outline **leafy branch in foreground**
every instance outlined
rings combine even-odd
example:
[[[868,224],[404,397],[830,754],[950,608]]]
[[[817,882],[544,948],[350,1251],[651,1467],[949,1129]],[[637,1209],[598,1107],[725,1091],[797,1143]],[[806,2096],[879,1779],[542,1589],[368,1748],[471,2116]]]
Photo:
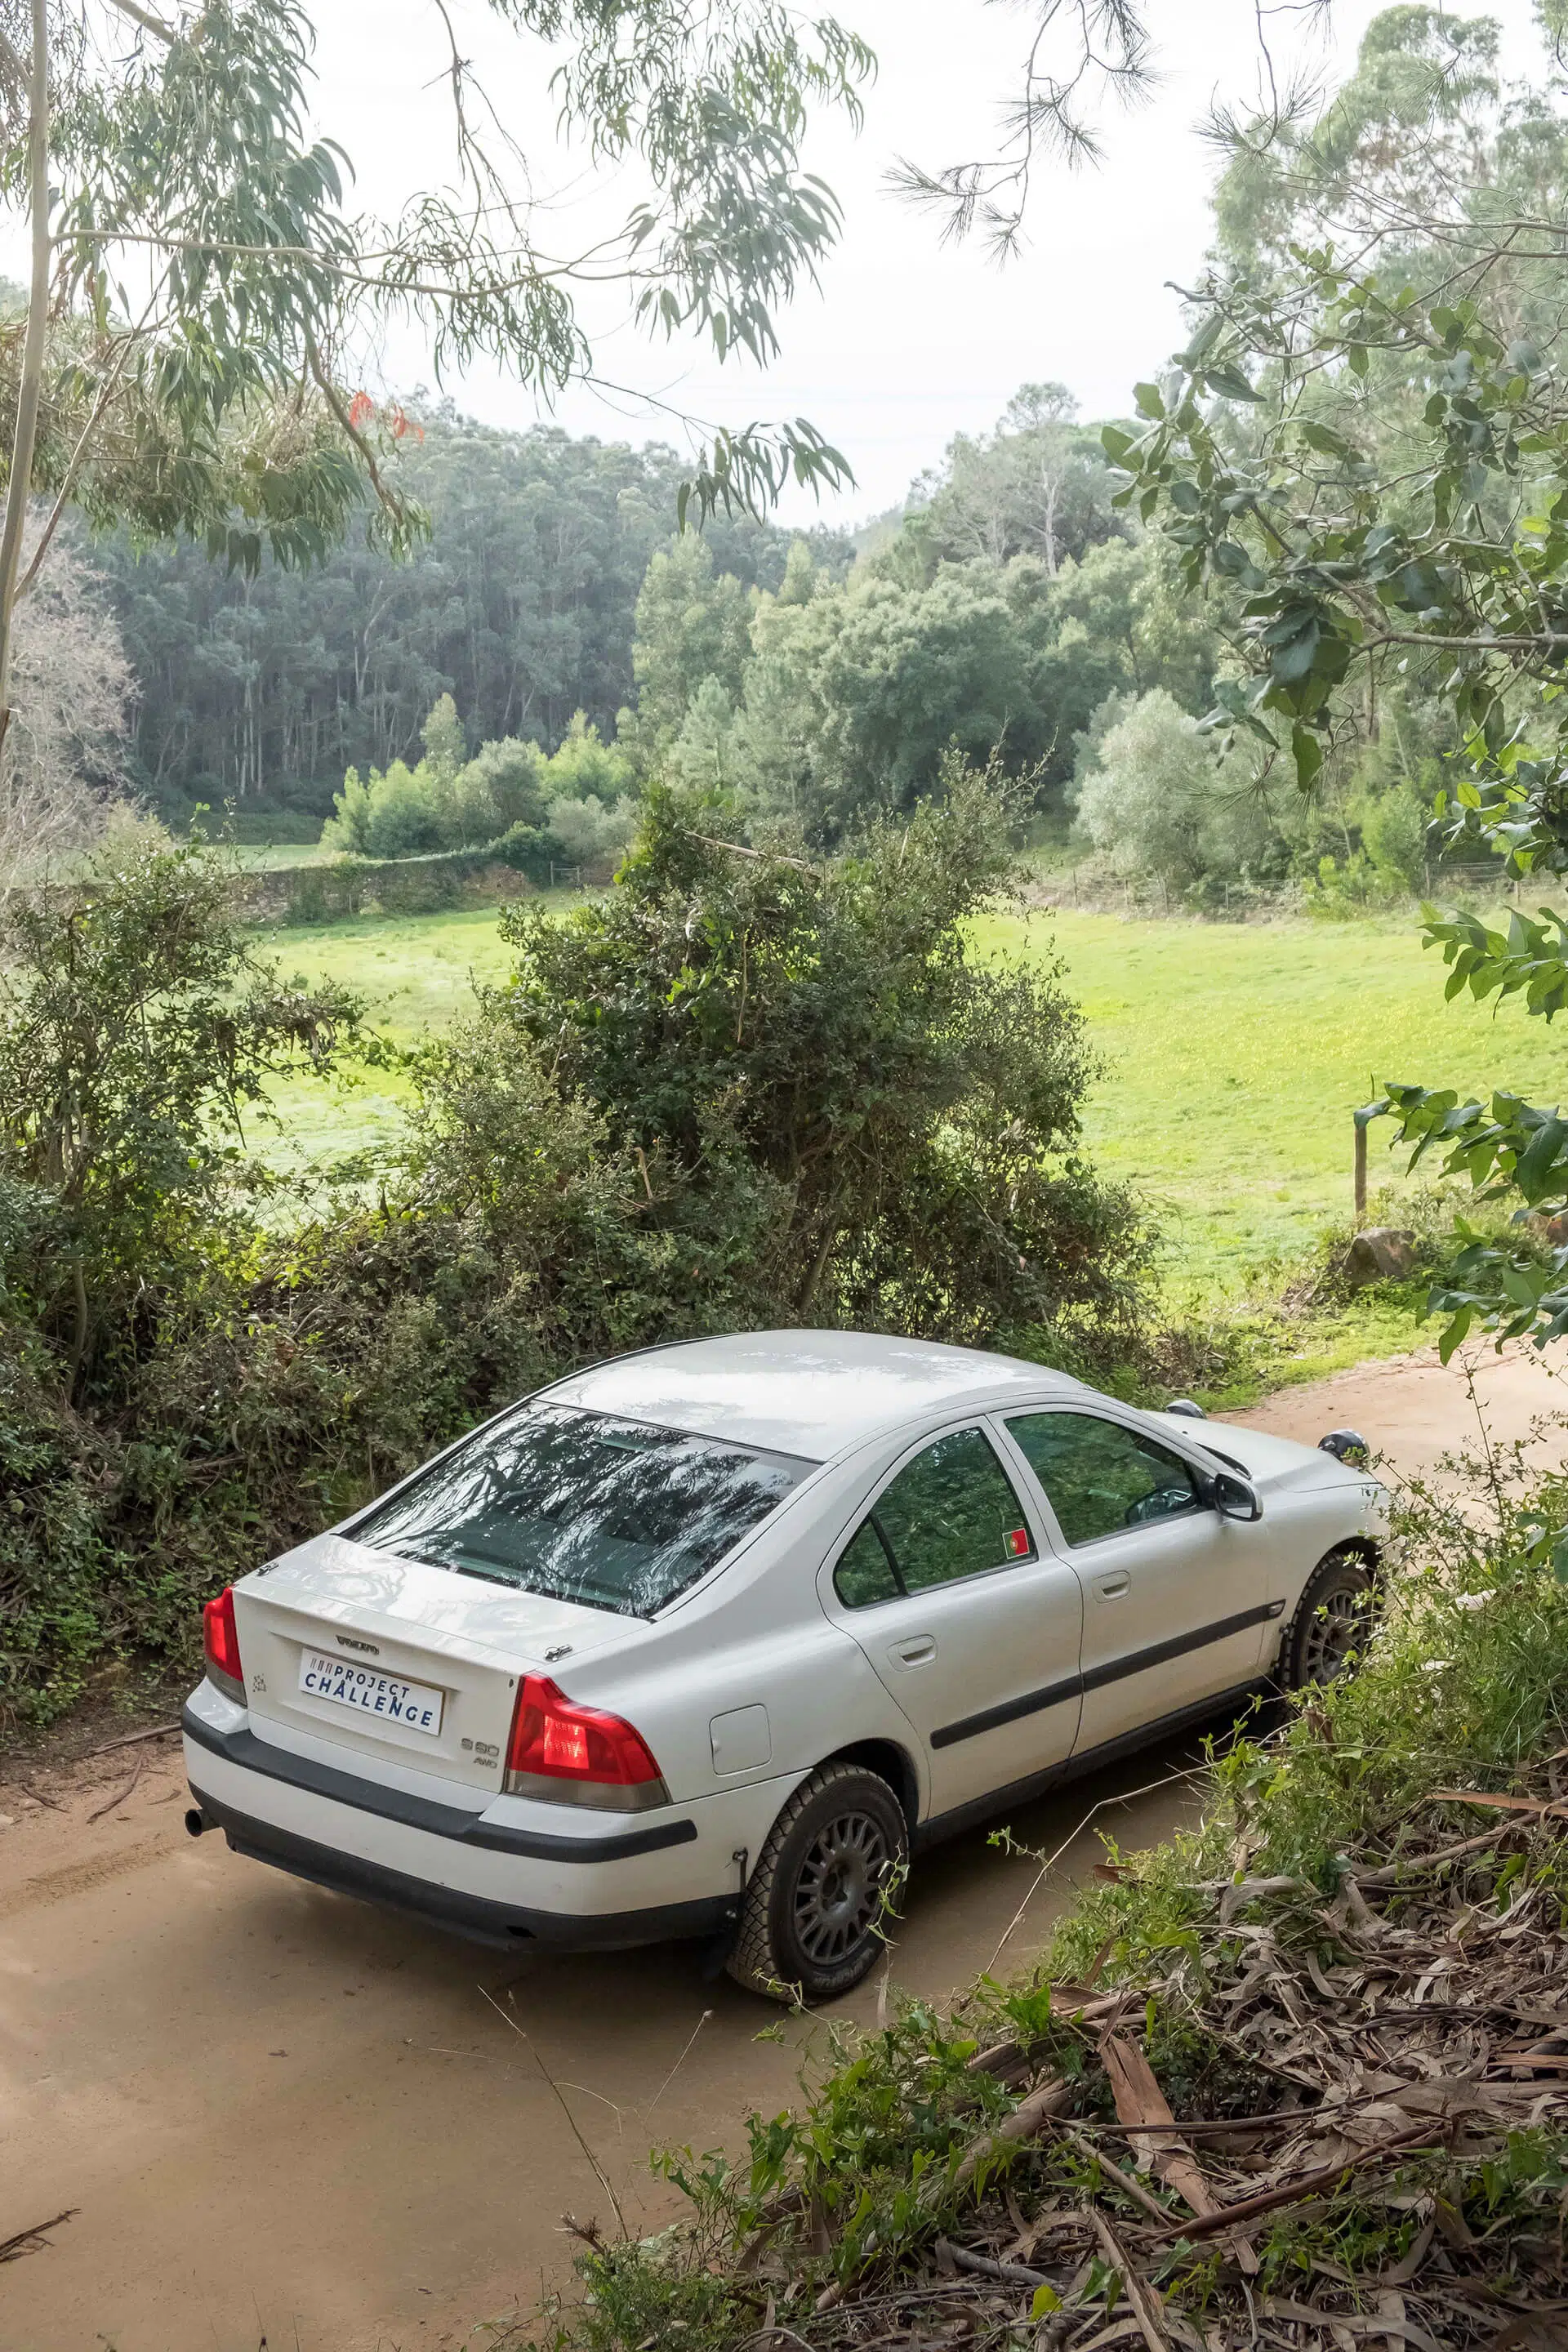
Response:
[[[800,20],[771,0],[491,0],[517,37],[564,51],[552,77],[560,130],[604,164],[636,163],[650,188],[617,231],[578,254],[542,249],[526,158],[454,42],[448,66],[457,184],[417,194],[392,222],[350,210],[351,158],[310,123],[312,22],[301,0],[203,0],[164,14],[116,0],[110,19],[82,0],[11,11],[20,47],[0,23],[0,202],[30,230],[31,270],[25,315],[0,324],[0,393],[9,477],[0,551],[0,734],[11,617],[68,506],[153,540],[193,535],[234,566],[318,559],[368,500],[372,539],[405,551],[425,522],[390,463],[407,420],[353,385],[354,354],[391,320],[415,321],[438,370],[488,358],[548,398],[595,369],[577,298],[617,284],[644,324],[766,359],[776,348],[775,319],[835,241],[840,215],[831,192],[800,163],[808,117],[824,106],[856,111],[871,54],[834,19]],[[799,419],[708,434],[686,493],[699,512],[763,506],[787,478],[820,489],[849,478],[844,459]],[[25,562],[26,502],[42,492],[52,504]]]
[[[1295,248],[1291,281],[1257,286],[1242,271],[1209,280],[1194,299],[1194,333],[1164,378],[1138,388],[1143,431],[1108,428],[1104,443],[1126,478],[1120,497],[1176,543],[1189,588],[1222,590],[1237,609],[1231,676],[1220,681],[1207,726],[1223,750],[1251,744],[1265,773],[1286,759],[1304,792],[1361,736],[1374,728],[1378,694],[1415,674],[1449,710],[1461,745],[1433,815],[1447,843],[1499,854],[1516,876],[1568,872],[1568,393],[1554,365],[1524,337],[1505,338],[1462,293],[1439,300],[1342,269],[1327,250]],[[1401,1082],[1360,1116],[1391,1115],[1417,1159],[1441,1147],[1446,1171],[1483,1187],[1511,1186],[1531,1211],[1568,1209],[1568,1159],[1562,1119],[1500,1091],[1490,1108]],[[1528,1011],[1549,1019],[1568,998],[1568,935],[1552,911],[1515,918],[1506,933],[1428,908],[1426,936],[1449,964],[1448,994],[1521,996]],[[1449,1310],[1447,1350],[1478,1323],[1504,1336],[1561,1330],[1568,1251],[1543,1264],[1532,1250],[1475,1242],[1435,1306]]]

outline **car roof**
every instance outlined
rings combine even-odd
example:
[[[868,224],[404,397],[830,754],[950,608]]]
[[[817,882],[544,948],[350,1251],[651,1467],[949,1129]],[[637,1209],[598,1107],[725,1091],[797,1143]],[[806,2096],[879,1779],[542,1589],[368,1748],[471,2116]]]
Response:
[[[562,1381],[543,1393],[553,1401],[823,1461],[843,1454],[875,1433],[942,1411],[1005,1405],[1051,1391],[1081,1391],[1083,1384],[1067,1375],[1009,1356],[897,1337],[844,1331],[785,1330],[733,1335],[653,1349],[610,1360]]]

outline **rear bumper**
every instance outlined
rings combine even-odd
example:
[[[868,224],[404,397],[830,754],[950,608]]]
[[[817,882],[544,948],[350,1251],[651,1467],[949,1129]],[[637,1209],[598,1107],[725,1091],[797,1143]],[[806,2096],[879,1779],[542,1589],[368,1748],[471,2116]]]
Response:
[[[319,1739],[286,1744],[253,1729],[246,1711],[204,1685],[188,1700],[183,1717],[185,1771],[203,1820],[223,1831],[233,1850],[316,1884],[370,1900],[509,1948],[527,1941],[564,1949],[605,1949],[722,1934],[737,1919],[746,1869],[798,1777],[752,1783],[647,1816],[591,1811],[502,1797],[465,1806],[458,1785],[402,1768],[374,1778],[344,1767],[361,1762],[356,1753]]]
[[[620,1822],[607,1832],[566,1835],[490,1820],[484,1811],[466,1809],[374,1780],[258,1738],[244,1725],[226,1731],[205,1720],[188,1701],[181,1717],[185,1741],[256,1777],[328,1800],[428,1834],[456,1841],[471,1847],[532,1860],[581,1866],[616,1862],[696,1842],[698,1833],[694,1821],[680,1819],[639,1825]]]
[[[621,1913],[578,1915],[534,1909],[426,1880],[381,1863],[324,1845],[271,1822],[255,1819],[203,1790],[193,1778],[191,1791],[207,1825],[222,1830],[231,1850],[323,1887],[363,1899],[489,1946],[511,1950],[530,1941],[562,1950],[621,1949],[653,1942],[713,1937],[732,1926],[738,1908],[734,1897],[712,1897]]]

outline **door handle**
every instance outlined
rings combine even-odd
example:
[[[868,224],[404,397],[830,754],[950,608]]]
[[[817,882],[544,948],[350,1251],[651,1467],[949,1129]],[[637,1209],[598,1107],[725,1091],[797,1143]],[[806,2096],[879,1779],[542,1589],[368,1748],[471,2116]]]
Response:
[[[937,1654],[937,1643],[934,1637],[928,1634],[910,1638],[892,1644],[889,1654],[894,1663],[902,1666],[913,1667],[933,1661]]]
[[[1124,1596],[1131,1591],[1131,1580],[1130,1572],[1124,1570],[1113,1573],[1097,1580],[1095,1588],[1098,1599],[1111,1600]]]

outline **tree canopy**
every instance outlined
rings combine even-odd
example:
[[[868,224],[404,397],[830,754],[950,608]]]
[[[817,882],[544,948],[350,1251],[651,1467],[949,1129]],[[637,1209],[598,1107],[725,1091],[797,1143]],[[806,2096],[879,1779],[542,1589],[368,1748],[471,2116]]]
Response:
[[[638,694],[632,659],[637,600],[651,556],[670,545],[684,462],[673,448],[576,438],[552,425],[508,433],[412,400],[399,471],[429,517],[429,536],[400,561],[355,530],[317,565],[289,569],[264,556],[254,576],[214,564],[190,542],[144,548],[121,532],[100,541],[93,560],[105,575],[138,684],[131,780],[174,817],[194,800],[298,803],[321,816],[348,767],[383,767],[414,754],[424,716],[442,692],[453,695],[475,750],[484,740],[524,735],[552,750],[579,709],[607,737]],[[719,515],[680,544],[709,549],[715,567],[746,587],[781,583],[790,535],[765,520]],[[812,539],[820,561],[837,572],[851,559],[847,539],[823,532]]]

